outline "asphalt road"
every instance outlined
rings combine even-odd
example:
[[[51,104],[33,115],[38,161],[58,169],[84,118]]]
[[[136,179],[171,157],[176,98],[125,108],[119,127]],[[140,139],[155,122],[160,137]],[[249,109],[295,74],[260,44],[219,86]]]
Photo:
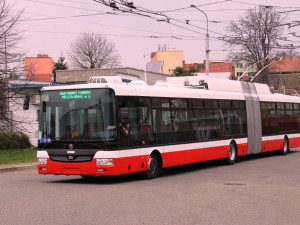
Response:
[[[35,169],[28,170],[0,173],[0,224],[6,225],[15,224],[27,225],[32,224],[70,225],[79,224],[126,224],[130,225],[139,224],[206,224],[244,224],[273,224],[300,224],[300,151],[293,151],[286,156],[274,154],[243,158],[233,166],[226,166],[219,161],[166,169],[164,173],[153,180],[143,180],[137,175],[123,176],[111,178],[100,177],[93,180],[86,180],[76,176],[38,175]]]

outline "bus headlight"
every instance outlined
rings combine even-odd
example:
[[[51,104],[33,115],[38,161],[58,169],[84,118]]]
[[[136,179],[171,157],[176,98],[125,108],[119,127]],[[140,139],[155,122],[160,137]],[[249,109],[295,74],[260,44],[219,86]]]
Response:
[[[99,166],[104,166],[102,165],[106,166],[109,165],[110,166],[114,165],[114,160],[112,159],[96,159],[96,165]]]
[[[47,158],[38,158],[38,164],[45,165],[47,165]]]

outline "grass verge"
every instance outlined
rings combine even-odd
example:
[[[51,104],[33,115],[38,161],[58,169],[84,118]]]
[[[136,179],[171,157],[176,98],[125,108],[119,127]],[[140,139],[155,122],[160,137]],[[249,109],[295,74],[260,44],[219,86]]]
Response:
[[[24,162],[35,162],[37,161],[36,154],[36,150],[32,148],[27,148],[25,149],[20,149],[2,150],[0,148],[0,165],[5,164],[26,163]]]

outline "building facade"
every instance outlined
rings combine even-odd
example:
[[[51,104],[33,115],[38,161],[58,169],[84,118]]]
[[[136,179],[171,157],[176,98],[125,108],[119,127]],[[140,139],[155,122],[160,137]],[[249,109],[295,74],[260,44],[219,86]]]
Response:
[[[285,57],[287,58],[283,58],[277,63],[275,63],[269,66],[268,70],[269,74],[289,74],[300,73],[300,57]],[[274,58],[273,60],[275,60]]]
[[[285,57],[280,60],[278,59],[271,58],[269,59],[269,63],[271,64],[268,68],[268,72],[269,76],[272,75],[277,75],[282,74],[280,75],[289,74],[295,74],[300,73],[300,57]],[[238,79],[248,68],[248,70],[245,74],[242,79],[242,81],[247,80],[251,77],[252,77],[258,72],[258,68],[255,64],[252,68],[247,62],[243,61],[239,61],[239,62],[234,63],[234,69],[235,71],[233,79]],[[275,61],[277,61],[276,63],[272,64]]]
[[[87,82],[91,76],[120,76],[125,83],[128,82],[135,80],[141,80],[145,81],[148,85],[153,85],[159,80],[165,81],[167,77],[170,77],[168,75],[159,73],[150,72],[146,72],[143,70],[136,69],[127,67],[120,68],[100,69],[90,69],[68,70],[57,70],[56,73],[56,82],[64,83],[73,82]]]
[[[158,72],[164,74],[166,74],[171,75],[173,71],[176,67],[183,67],[183,63],[184,55],[183,51],[176,51],[176,49],[174,48],[159,47],[158,51],[156,52],[151,53],[151,62],[157,62],[161,64]]]
[[[234,75],[235,71],[235,69],[232,63],[233,62],[225,61],[210,61],[209,64],[209,73],[229,73],[232,75]],[[204,60],[203,63],[194,63],[188,64],[183,61],[183,67],[185,70],[189,70],[192,67],[198,70],[198,73],[205,73],[206,71],[206,60]]]
[[[41,88],[45,86],[49,86],[50,82],[36,81],[32,81],[17,79],[19,80],[14,80],[10,81],[9,88],[9,95],[11,100],[9,102],[9,116],[11,121],[9,130],[15,132],[15,131],[25,133],[29,138],[30,142],[33,146],[37,146],[38,140],[38,123],[40,103],[40,92]],[[30,105],[28,110],[23,110],[23,105],[26,94],[30,95]]]
[[[37,57],[26,57],[24,60],[24,78],[28,80],[45,81],[49,82],[52,81],[52,72],[54,65],[53,59],[47,55],[43,54],[38,54]]]

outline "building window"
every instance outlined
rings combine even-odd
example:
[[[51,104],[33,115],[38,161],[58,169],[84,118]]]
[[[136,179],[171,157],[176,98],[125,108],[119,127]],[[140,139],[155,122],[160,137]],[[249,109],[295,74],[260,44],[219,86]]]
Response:
[[[235,67],[239,68],[243,68],[243,64],[241,63],[237,63],[237,66]]]

